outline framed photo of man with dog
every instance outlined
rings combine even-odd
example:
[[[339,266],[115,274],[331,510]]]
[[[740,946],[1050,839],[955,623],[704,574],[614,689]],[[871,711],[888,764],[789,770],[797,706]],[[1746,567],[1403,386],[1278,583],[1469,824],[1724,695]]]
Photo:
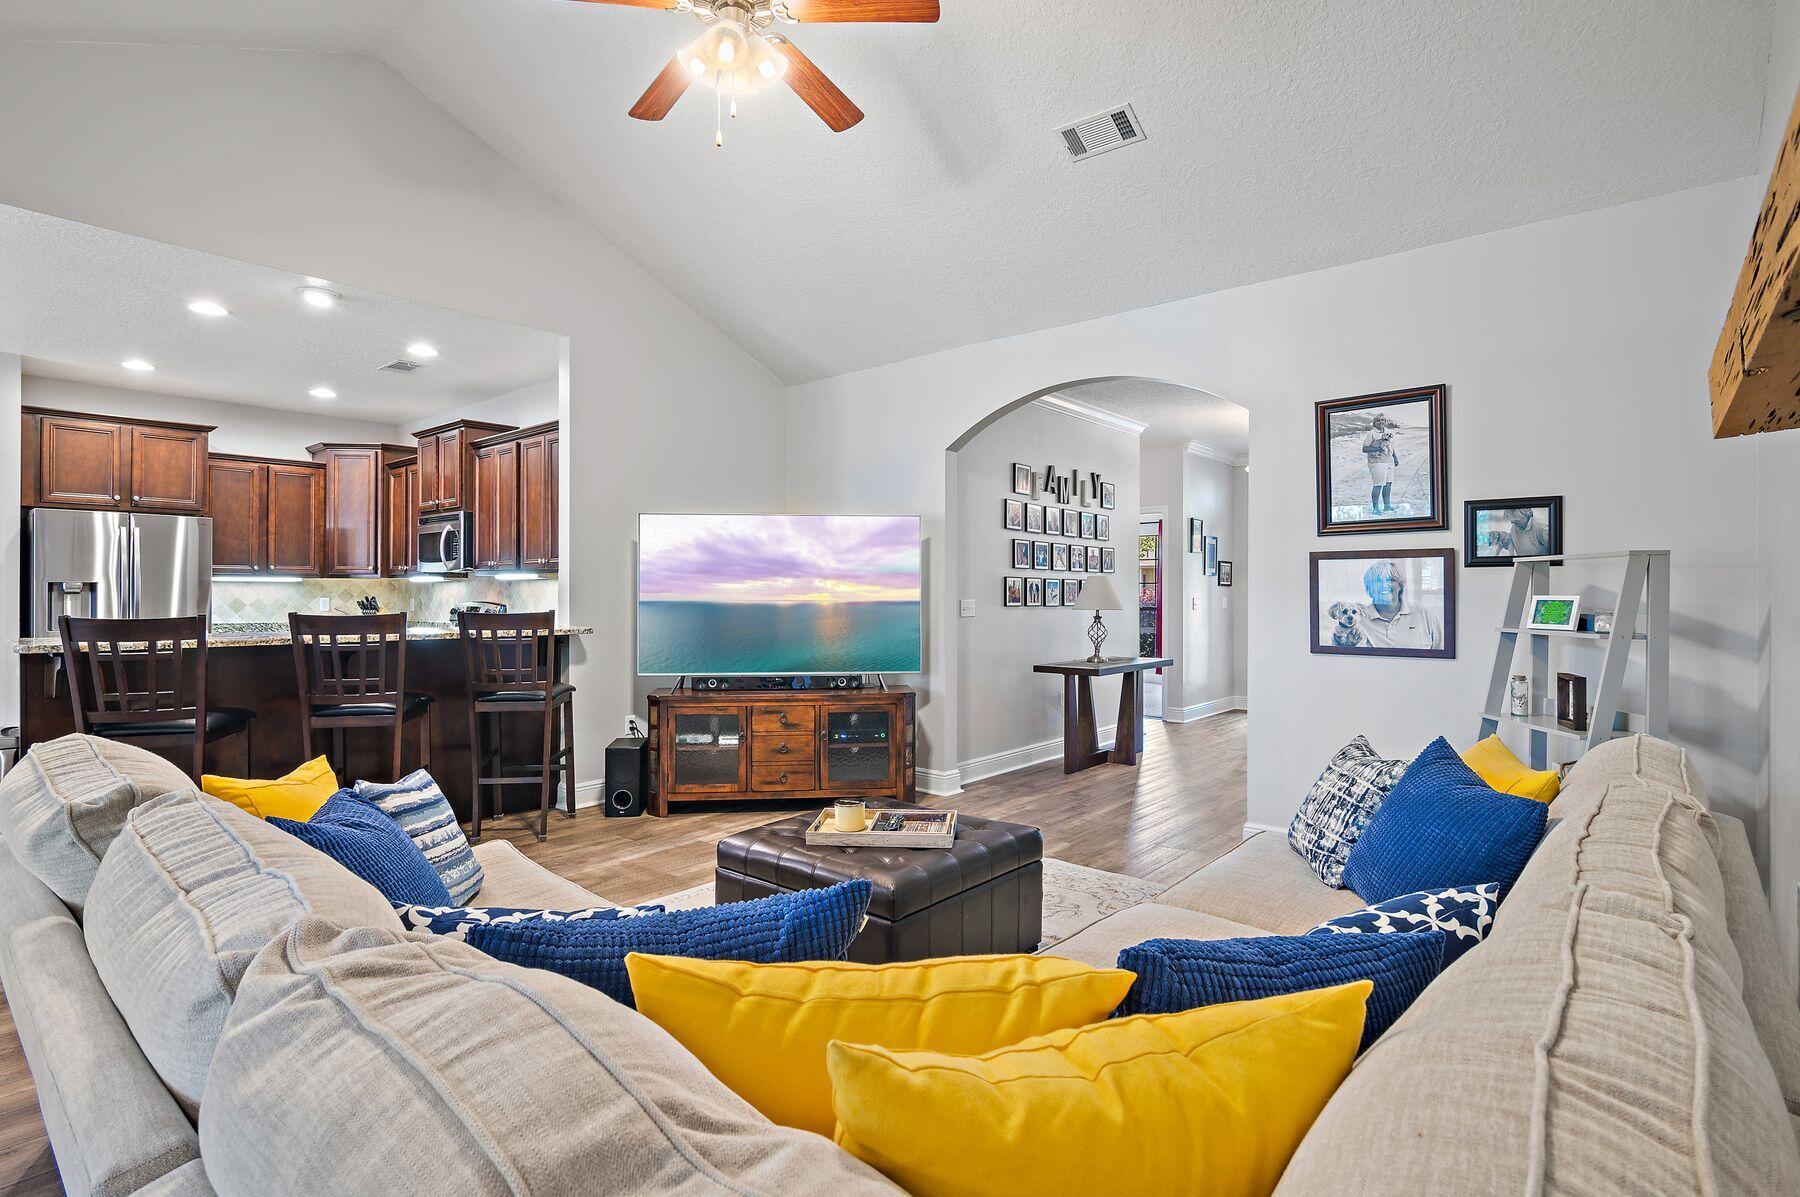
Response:
[[[1317,654],[1452,659],[1456,656],[1456,552],[1447,549],[1317,551],[1310,555],[1311,616],[1311,652]]]
[[[1324,401],[1315,404],[1318,534],[1441,531],[1448,528],[1446,386],[1441,385]]]

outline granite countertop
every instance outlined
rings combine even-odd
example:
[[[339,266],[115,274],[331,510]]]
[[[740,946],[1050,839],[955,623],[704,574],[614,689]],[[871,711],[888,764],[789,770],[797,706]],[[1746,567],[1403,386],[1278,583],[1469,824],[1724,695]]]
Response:
[[[292,640],[286,623],[250,623],[246,624],[215,624],[208,637],[209,650],[226,649],[238,647],[260,647],[288,645]],[[456,629],[448,624],[409,622],[407,632],[408,641],[447,640],[457,637]],[[53,655],[61,652],[60,640],[55,637],[34,637],[14,640],[13,651],[20,655]],[[593,627],[558,625],[553,633],[560,637],[584,636],[593,633]]]

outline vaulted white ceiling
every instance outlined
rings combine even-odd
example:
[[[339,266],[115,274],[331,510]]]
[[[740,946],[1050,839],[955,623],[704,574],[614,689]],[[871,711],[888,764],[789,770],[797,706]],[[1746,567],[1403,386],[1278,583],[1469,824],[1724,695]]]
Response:
[[[870,115],[857,129],[835,136],[783,89],[747,100],[715,150],[713,94],[694,89],[660,125],[629,120],[625,111],[696,26],[690,16],[553,0],[11,0],[0,11],[0,36],[166,42],[361,52],[378,56],[616,243],[784,380],[798,381],[1738,177],[1754,167],[1770,33],[1769,0],[1508,0],[1504,3],[1310,0],[1044,0],[1032,5],[946,0],[938,26],[809,26],[794,39]],[[1135,105],[1147,142],[1074,164],[1051,129],[1123,102]]]

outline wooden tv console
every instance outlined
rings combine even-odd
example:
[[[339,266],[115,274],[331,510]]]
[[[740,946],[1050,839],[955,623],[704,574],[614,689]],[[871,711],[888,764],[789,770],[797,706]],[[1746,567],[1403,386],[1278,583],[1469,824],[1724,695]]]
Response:
[[[704,691],[659,689],[649,696],[650,814],[666,818],[670,802],[728,802],[756,800],[876,797],[915,802],[915,692],[906,686],[881,689],[806,691]]]

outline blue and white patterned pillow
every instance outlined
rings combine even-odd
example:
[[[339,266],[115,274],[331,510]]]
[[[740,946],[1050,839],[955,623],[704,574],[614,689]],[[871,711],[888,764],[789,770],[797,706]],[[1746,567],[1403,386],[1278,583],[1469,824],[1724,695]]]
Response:
[[[455,904],[464,905],[477,894],[483,882],[483,871],[470,846],[449,803],[430,774],[421,768],[393,784],[356,781],[355,794],[383,811],[400,824],[441,877]]]
[[[1320,879],[1332,888],[1344,888],[1343,871],[1349,853],[1390,790],[1406,772],[1410,762],[1380,758],[1364,736],[1357,736],[1331,760],[1301,804],[1289,826],[1287,837],[1290,844]]]
[[[1443,967],[1447,966],[1487,936],[1499,903],[1499,886],[1496,882],[1477,885],[1417,892],[1401,896],[1322,923],[1308,934],[1387,934],[1441,931],[1445,933]]]
[[[426,931],[459,940],[466,940],[469,927],[536,922],[573,922],[586,920],[607,921],[665,912],[662,905],[647,905],[631,907],[601,907],[562,911],[523,908],[396,905],[394,910],[407,930]]]

